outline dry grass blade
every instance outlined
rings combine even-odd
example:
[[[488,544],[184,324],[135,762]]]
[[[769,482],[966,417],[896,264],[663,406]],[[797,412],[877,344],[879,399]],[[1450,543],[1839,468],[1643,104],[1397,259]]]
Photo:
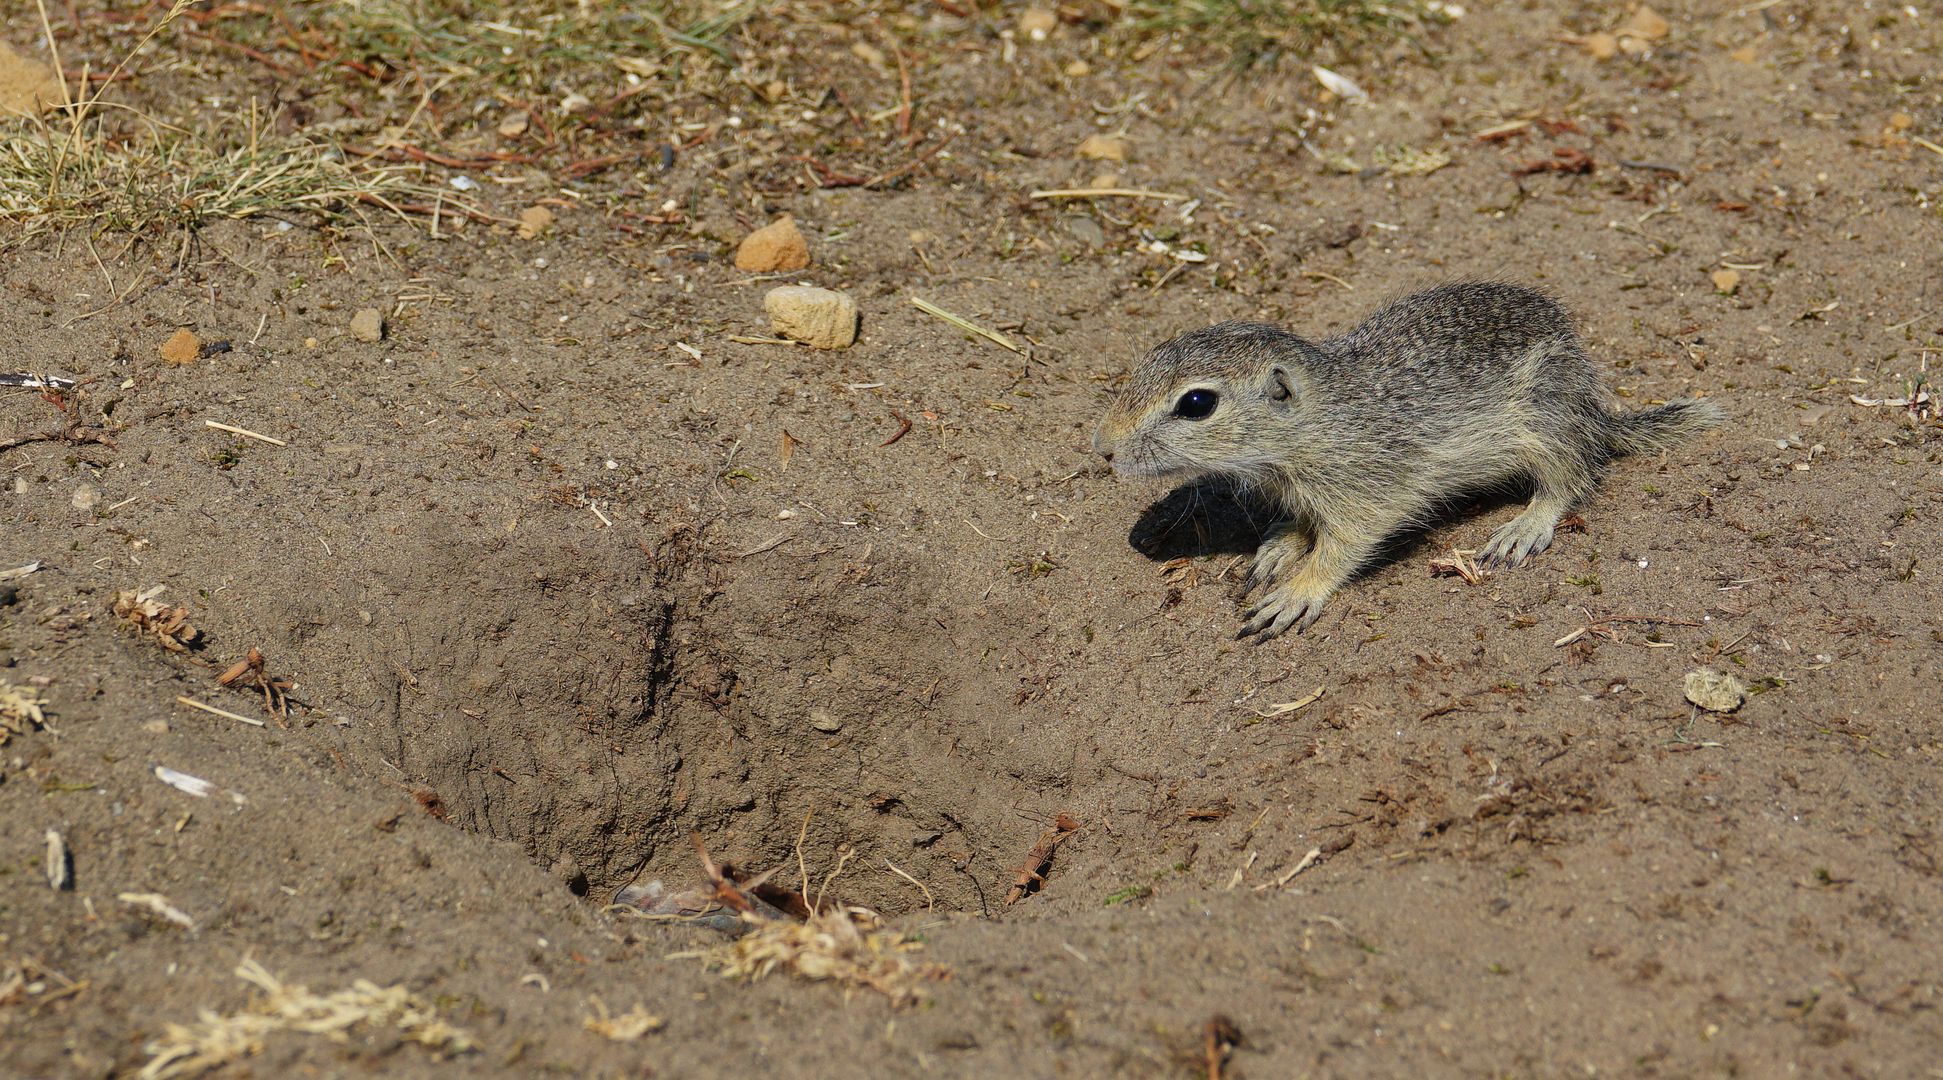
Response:
[[[266,1036],[279,1030],[321,1035],[344,1042],[354,1028],[394,1029],[406,1040],[423,1044],[441,1056],[461,1055],[474,1047],[467,1033],[440,1020],[434,1010],[400,985],[381,987],[366,980],[357,980],[349,988],[326,995],[313,994],[305,987],[285,984],[252,959],[245,959],[234,974],[264,991],[264,996],[242,1012],[223,1016],[205,1008],[194,1025],[168,1024],[163,1035],[144,1047],[151,1059],[137,1075],[143,1080],[194,1076],[259,1052]]]
[[[910,298],[914,306],[965,331],[987,339],[998,345],[1021,355],[1027,355],[1027,350],[1002,334],[974,323],[967,319],[920,298],[914,296]]]

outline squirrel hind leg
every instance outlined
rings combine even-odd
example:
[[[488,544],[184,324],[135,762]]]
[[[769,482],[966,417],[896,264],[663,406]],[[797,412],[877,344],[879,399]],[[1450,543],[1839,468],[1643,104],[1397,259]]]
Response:
[[[1533,468],[1533,495],[1525,510],[1494,532],[1479,554],[1479,561],[1486,566],[1512,568],[1550,547],[1559,522],[1592,494],[1598,479],[1598,469],[1584,458],[1567,455],[1543,457]]]

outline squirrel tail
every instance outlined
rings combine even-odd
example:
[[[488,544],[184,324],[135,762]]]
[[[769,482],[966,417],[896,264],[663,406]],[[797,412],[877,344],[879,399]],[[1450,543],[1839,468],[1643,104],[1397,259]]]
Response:
[[[1622,455],[1657,453],[1721,423],[1727,416],[1716,404],[1700,399],[1686,399],[1643,410],[1609,414],[1607,441],[1613,452]]]

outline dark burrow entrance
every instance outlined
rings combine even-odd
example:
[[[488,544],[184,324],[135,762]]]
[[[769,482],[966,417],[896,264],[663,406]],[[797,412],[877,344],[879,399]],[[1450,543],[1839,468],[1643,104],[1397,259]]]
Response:
[[[715,858],[748,873],[795,862],[798,837],[813,875],[832,866],[845,845],[855,853],[834,893],[891,915],[924,906],[924,896],[890,866],[926,884],[940,909],[994,912],[1035,825],[1032,777],[999,770],[987,746],[1016,689],[991,673],[952,613],[936,605],[920,554],[872,556],[869,562],[773,560],[767,573],[716,553],[694,529],[680,525],[639,546],[574,544],[563,538],[429,535],[410,539],[356,582],[352,601],[369,622],[361,693],[369,695],[375,748],[427,806],[456,826],[512,842],[574,891],[602,904],[627,884],[660,878],[674,888],[703,880],[690,835],[700,835]]]

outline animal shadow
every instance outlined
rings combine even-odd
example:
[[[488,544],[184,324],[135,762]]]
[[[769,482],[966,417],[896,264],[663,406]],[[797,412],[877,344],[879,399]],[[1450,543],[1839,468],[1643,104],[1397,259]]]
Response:
[[[1270,527],[1280,519],[1280,511],[1268,501],[1219,478],[1199,478],[1172,491],[1143,512],[1130,531],[1127,542],[1137,551],[1159,563],[1179,558],[1253,553]]]
[[[1154,561],[1253,553],[1282,515],[1278,507],[1262,496],[1221,479],[1204,477],[1177,488],[1142,512],[1128,535],[1129,546]],[[1415,558],[1427,545],[1472,542],[1474,547],[1490,532],[1492,516],[1526,497],[1522,491],[1468,492],[1435,509],[1429,519],[1390,535],[1357,576]]]

